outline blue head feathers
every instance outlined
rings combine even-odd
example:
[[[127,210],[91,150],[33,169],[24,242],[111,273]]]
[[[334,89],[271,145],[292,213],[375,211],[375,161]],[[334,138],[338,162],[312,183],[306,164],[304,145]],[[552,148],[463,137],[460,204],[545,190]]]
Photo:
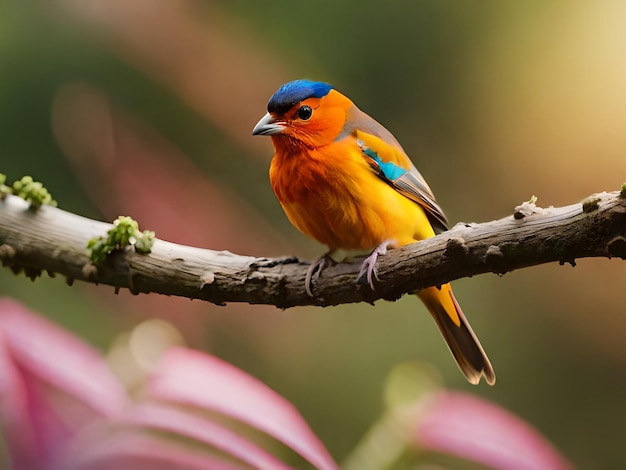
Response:
[[[326,96],[333,87],[327,83],[304,80],[297,80],[283,84],[269,100],[267,108],[269,112],[277,114],[282,114],[301,101],[312,97],[319,98]]]

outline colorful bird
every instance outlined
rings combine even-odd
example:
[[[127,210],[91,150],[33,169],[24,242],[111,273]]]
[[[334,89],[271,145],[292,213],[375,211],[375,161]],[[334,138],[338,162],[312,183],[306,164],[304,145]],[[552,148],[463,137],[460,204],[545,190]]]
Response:
[[[357,280],[366,280],[373,290],[376,277],[375,264],[378,256],[385,254],[388,248],[396,248],[428,238],[446,229],[447,220],[428,185],[392,134],[380,124],[362,111],[348,98],[326,83],[302,80],[285,83],[270,99],[267,106],[268,112],[253,129],[253,135],[270,135],[275,149],[270,169],[271,185],[290,222],[303,233],[328,246],[329,251],[309,267],[304,284],[309,295],[313,295],[312,286],[326,265],[332,262],[331,255],[340,250],[373,250],[363,263]],[[477,384],[483,375],[490,386],[496,382],[495,373],[489,360],[457,302],[449,284],[416,291],[434,318],[461,370],[471,383]]]

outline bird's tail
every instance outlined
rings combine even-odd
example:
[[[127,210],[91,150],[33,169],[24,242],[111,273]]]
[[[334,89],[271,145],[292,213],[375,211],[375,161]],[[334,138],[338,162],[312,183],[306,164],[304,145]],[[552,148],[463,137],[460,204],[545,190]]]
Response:
[[[493,368],[488,358],[454,296],[450,284],[445,284],[439,288],[433,287],[422,290],[416,293],[431,313],[435,320],[459,367],[470,383],[478,384],[483,375],[489,385],[495,384],[496,378]]]

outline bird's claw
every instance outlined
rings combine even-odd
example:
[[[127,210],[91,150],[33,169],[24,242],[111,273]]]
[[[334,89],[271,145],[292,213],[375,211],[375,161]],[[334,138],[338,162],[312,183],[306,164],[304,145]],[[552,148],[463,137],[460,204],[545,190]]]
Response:
[[[311,264],[307,271],[305,278],[305,291],[310,297],[314,297],[312,290],[312,283],[316,281],[319,277],[323,269],[335,263],[328,253],[321,257]]]
[[[359,273],[356,280],[356,284],[365,284],[369,285],[372,290],[375,290],[374,283],[374,279],[379,282],[379,279],[375,265],[378,254],[373,254],[366,258],[361,265]]]
[[[375,248],[369,256],[362,262],[359,273],[356,280],[357,284],[363,284],[366,282],[372,290],[375,290],[374,280],[379,281],[376,268],[376,263],[378,256],[386,254],[388,247],[393,243],[390,241],[385,241]]]

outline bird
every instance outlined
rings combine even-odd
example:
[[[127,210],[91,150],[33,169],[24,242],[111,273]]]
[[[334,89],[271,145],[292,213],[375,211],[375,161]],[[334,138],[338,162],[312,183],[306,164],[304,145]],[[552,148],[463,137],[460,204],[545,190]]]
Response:
[[[323,269],[334,262],[332,256],[341,251],[370,251],[362,263],[356,281],[367,282],[373,290],[377,281],[376,260],[389,250],[427,239],[447,229],[447,220],[432,191],[392,133],[356,106],[354,102],[331,85],[324,82],[301,79],[282,84],[269,100],[266,113],[253,128],[252,135],[270,136],[274,149],[269,171],[271,186],[289,221],[300,231],[328,247],[328,252],[310,265],[305,278],[306,293],[313,297],[313,287]],[[449,283],[415,292],[430,312],[460,369],[470,383],[478,384],[483,377],[489,385],[495,384],[496,376],[490,361],[457,301]]]

